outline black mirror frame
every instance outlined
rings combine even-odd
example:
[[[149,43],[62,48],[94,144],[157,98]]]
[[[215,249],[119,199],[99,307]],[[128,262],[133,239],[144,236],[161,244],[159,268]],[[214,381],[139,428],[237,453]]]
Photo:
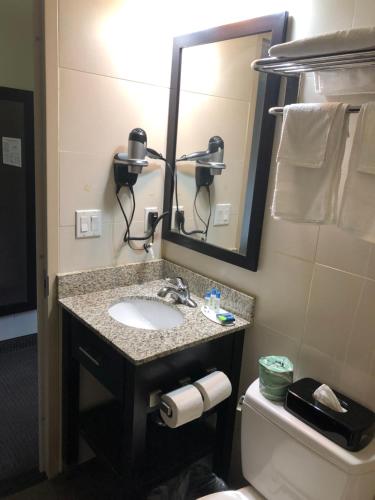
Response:
[[[164,219],[162,235],[163,239],[210,256],[253,271],[257,270],[265,205],[266,199],[275,125],[275,117],[268,114],[268,108],[277,106],[280,86],[281,77],[270,74],[267,78],[263,108],[263,115],[260,132],[255,171],[252,176],[252,200],[246,256],[241,254],[171,231],[171,213]],[[182,49],[193,46],[252,35],[271,32],[271,46],[285,41],[288,19],[288,12],[281,13],[252,19],[185,35],[174,38],[172,64],[168,125],[167,148],[167,161],[175,169],[177,128],[178,120]],[[164,194],[164,212],[169,211],[173,204],[173,180],[166,170]]]

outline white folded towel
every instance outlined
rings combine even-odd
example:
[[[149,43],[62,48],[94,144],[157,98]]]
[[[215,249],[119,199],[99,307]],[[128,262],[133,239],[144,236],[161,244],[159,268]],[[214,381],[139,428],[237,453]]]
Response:
[[[343,229],[356,235],[365,240],[375,243],[375,102],[370,102],[361,106],[359,114],[349,162],[348,175],[345,182],[342,201],[338,221],[338,226]]]
[[[343,30],[312,37],[301,39],[272,46],[269,50],[269,55],[273,57],[298,57],[337,53],[354,51],[366,49],[375,48],[375,27],[370,27],[366,28],[359,28],[347,30]]]
[[[341,164],[345,148],[345,143],[348,133],[347,104],[339,103],[325,103],[321,104],[295,104],[284,107],[283,122],[279,150],[277,154],[277,172],[271,213],[274,218],[298,222],[325,223],[333,223],[336,219],[336,212],[337,196],[340,179]]]
[[[375,68],[371,67],[357,67],[359,68],[354,68],[335,70],[328,70],[316,72],[314,73],[315,81],[315,91],[326,96],[337,96],[363,94],[375,94]]]

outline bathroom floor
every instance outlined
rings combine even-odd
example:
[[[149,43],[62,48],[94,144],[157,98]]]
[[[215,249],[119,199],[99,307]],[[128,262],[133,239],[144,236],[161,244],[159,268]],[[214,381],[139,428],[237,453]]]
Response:
[[[37,335],[30,335],[0,342],[0,494],[12,479],[38,470],[38,388],[37,365]]]
[[[45,480],[33,486],[3,498],[6,500],[123,500],[125,492],[121,486],[121,481],[115,473],[99,460],[95,458],[82,464],[52,480]],[[169,497],[172,490],[178,498],[185,498],[186,482],[177,477],[149,492],[147,500],[162,500]],[[225,484],[220,480],[212,482],[212,478],[207,483],[198,473],[203,470],[198,464],[194,470],[197,474],[194,488],[186,496],[190,500],[214,492],[226,490]],[[198,463],[206,464],[205,459]]]
[[[117,477],[110,471],[95,459],[88,462],[69,473],[64,474],[53,480],[46,480],[34,486],[7,497],[6,500],[117,500],[124,497],[122,493],[121,495]]]

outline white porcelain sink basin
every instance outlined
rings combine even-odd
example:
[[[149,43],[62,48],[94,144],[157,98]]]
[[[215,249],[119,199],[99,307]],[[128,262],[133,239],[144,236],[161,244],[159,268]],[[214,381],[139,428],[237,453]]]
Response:
[[[161,301],[144,298],[133,297],[129,297],[118,303],[111,306],[108,310],[111,317],[117,321],[123,324],[131,327],[149,330],[157,330],[173,328],[183,323],[184,319],[184,315],[175,307]]]

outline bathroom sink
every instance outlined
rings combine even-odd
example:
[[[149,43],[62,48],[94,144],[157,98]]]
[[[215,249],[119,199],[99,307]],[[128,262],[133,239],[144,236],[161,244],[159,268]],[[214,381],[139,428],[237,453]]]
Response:
[[[107,311],[113,319],[123,324],[131,327],[149,330],[156,330],[169,329],[178,326],[184,322],[184,315],[174,306],[168,304],[162,301],[147,298],[129,297],[120,302],[113,305]]]

